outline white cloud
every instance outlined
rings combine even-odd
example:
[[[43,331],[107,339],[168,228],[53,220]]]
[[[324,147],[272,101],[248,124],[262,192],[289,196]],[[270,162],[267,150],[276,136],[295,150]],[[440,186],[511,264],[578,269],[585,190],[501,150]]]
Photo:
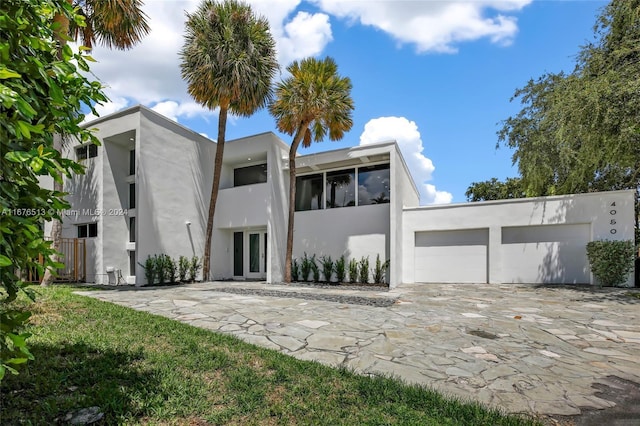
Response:
[[[152,31],[138,44],[128,51],[110,50],[99,45],[95,46],[92,56],[99,62],[92,64],[91,72],[106,86],[106,93],[113,101],[108,105],[124,107],[139,103],[146,105],[174,120],[199,116],[206,118],[214,113],[195,104],[187,92],[187,85],[181,78],[179,53],[184,41],[185,11],[194,12],[201,0],[179,0],[175,1],[147,1],[144,7]],[[325,14],[300,12],[291,17],[301,0],[254,0],[250,2],[257,13],[268,18],[276,42],[282,70],[293,60],[319,54],[332,39],[329,17]],[[101,113],[114,112],[109,108],[102,108]]]
[[[360,137],[360,145],[366,145],[384,141],[395,140],[398,144],[409,169],[418,187],[420,195],[421,204],[443,204],[450,203],[453,197],[451,193],[444,191],[437,191],[435,185],[425,183],[432,179],[432,174],[435,169],[433,162],[422,153],[424,149],[422,140],[416,123],[403,117],[380,117],[369,121],[365,126],[364,130]]]
[[[452,53],[457,51],[455,44],[487,37],[494,43],[509,44],[517,32],[516,18],[503,13],[518,11],[533,0],[498,0],[454,1],[450,2],[442,1],[376,1],[372,2],[332,0],[313,0],[322,10],[332,15],[381,30],[389,34],[401,43],[414,44],[418,52],[430,51]]]
[[[128,106],[128,102],[125,98],[119,97],[111,97],[111,100],[100,105],[96,105],[95,108],[96,112],[101,116],[107,115],[118,111]],[[94,120],[99,117],[91,113],[87,113],[82,123],[86,123]]]

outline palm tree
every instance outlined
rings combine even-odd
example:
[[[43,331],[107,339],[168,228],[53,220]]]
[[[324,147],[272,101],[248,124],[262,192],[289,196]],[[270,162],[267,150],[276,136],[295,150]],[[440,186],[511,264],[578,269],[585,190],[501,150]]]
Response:
[[[61,57],[64,48],[69,40],[81,41],[84,46],[91,49],[95,41],[109,48],[115,48],[121,50],[129,49],[139,42],[150,30],[146,20],[146,15],[142,10],[143,2],[139,0],[67,0],[70,6],[79,8],[79,14],[85,17],[85,25],[81,27],[70,21],[66,14],[56,14],[52,20],[57,25],[55,29],[56,38],[58,42],[58,57]],[[57,219],[53,219],[50,236],[52,240],[52,247],[56,253],[60,251],[62,237],[62,222]],[[53,148],[62,152],[63,143],[67,135],[55,135]],[[52,269],[47,269],[44,274],[41,285],[45,286],[52,283],[54,275]],[[63,181],[54,181],[53,191],[63,192]],[[59,257],[53,254],[52,259],[56,263]]]
[[[249,116],[270,102],[272,94],[272,80],[278,68],[276,57],[275,41],[271,35],[267,18],[255,16],[248,4],[235,0],[226,1],[219,3],[212,0],[204,0],[193,14],[187,14],[185,42],[180,54],[182,59],[181,68],[182,77],[187,81],[189,94],[199,103],[212,110],[219,107],[218,133],[213,180],[210,199],[203,262],[203,279],[209,279],[211,243],[214,217],[222,166],[227,116],[229,112],[236,115]]]
[[[296,168],[295,159],[299,145],[309,147],[313,141],[320,142],[328,135],[331,141],[340,140],[353,125],[352,112],[354,105],[350,92],[352,87],[350,78],[338,76],[337,64],[331,57],[321,60],[309,58],[294,62],[286,68],[291,75],[276,86],[276,99],[269,107],[270,114],[276,119],[277,127],[281,132],[294,136],[289,153],[289,203],[287,241],[284,282],[291,282],[291,263],[292,257],[296,183]]]

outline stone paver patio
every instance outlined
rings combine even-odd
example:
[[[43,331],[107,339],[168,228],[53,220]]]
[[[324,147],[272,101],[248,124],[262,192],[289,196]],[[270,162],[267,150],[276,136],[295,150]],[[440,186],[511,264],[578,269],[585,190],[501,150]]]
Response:
[[[609,375],[640,383],[640,299],[629,297],[628,290],[519,285],[453,284],[434,285],[430,284],[404,285],[390,291],[365,291],[243,283],[214,282],[172,287],[141,288],[80,292],[85,295],[178,320],[200,327],[234,335],[247,342],[280,351],[300,359],[313,360],[332,365],[344,365],[366,374],[392,374],[410,382],[426,384],[445,393],[499,407],[514,413],[535,413],[545,415],[577,415],[584,409],[606,409],[615,406],[615,402],[596,396],[595,383],[607,383]],[[300,293],[355,296],[396,300],[390,308],[300,298]],[[264,296],[265,290],[298,293],[291,297]],[[228,291],[255,291],[263,294],[235,294]]]

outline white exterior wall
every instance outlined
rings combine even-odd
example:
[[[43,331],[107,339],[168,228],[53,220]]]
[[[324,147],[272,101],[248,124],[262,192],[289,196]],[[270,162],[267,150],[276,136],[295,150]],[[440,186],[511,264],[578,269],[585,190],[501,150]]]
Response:
[[[588,283],[594,283],[592,274],[580,270],[586,259],[586,242],[599,239],[622,240],[634,240],[634,190],[585,194],[436,206],[405,209],[403,221],[403,281],[409,283],[416,282],[416,235],[424,232],[462,230],[488,229],[487,262],[489,283],[518,282],[555,283],[580,282],[579,278],[583,275]],[[439,268],[454,270],[459,269],[461,264],[444,265],[440,262]],[[630,275],[628,286],[633,281]],[[458,255],[463,258],[463,253],[459,251]]]
[[[153,112],[146,109],[142,111],[140,136],[137,140],[137,154],[136,187],[137,192],[136,215],[136,251],[138,262],[143,263],[147,256],[157,254],[166,254],[176,259],[181,255],[189,257],[203,255],[207,221],[208,207],[213,176],[213,160],[215,156],[215,142],[180,126]],[[136,273],[136,280],[138,284],[144,283],[144,270],[139,264]]]

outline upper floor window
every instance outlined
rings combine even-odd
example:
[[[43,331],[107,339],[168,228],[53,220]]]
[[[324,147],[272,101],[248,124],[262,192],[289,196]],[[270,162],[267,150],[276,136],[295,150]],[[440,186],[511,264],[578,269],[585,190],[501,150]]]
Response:
[[[369,166],[358,168],[358,205],[381,204],[390,202],[390,171],[389,164]]]
[[[86,144],[88,145],[83,145],[76,148],[76,157],[78,161],[83,160],[90,158],[96,157],[98,152],[98,147],[94,144]]]
[[[326,173],[326,188],[327,192],[326,207],[331,208],[355,206],[355,172],[354,168],[349,170],[344,170],[329,172]]]
[[[77,229],[77,234],[78,238],[88,238],[97,237],[98,229],[97,223],[90,223],[86,224],[76,225]]]
[[[234,169],[234,187],[267,182],[267,163],[250,166],[238,168]]]
[[[133,210],[136,206],[136,197],[135,190],[136,188],[135,183],[130,183],[129,186],[129,208]]]
[[[129,175],[134,175],[135,173],[136,164],[135,161],[135,149],[134,149],[129,152]]]
[[[322,209],[323,207],[323,174],[315,174],[313,175],[300,176],[296,178],[296,191],[295,210],[300,211]]]

